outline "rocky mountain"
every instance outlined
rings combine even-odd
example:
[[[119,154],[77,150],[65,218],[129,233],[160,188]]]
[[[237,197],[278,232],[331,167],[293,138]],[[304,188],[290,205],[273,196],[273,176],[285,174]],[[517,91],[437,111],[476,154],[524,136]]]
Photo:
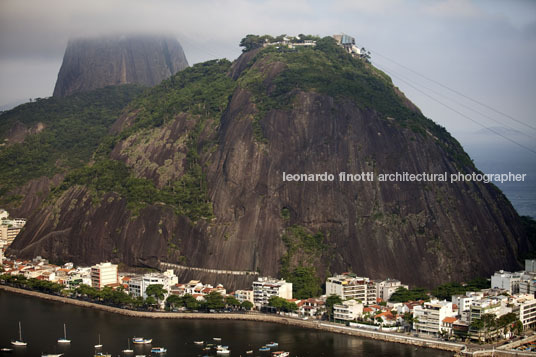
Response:
[[[518,257],[532,247],[519,217],[503,194],[492,184],[469,182],[293,182],[283,181],[283,173],[379,173],[410,172],[450,173],[477,171],[469,157],[445,129],[430,121],[393,85],[389,77],[363,59],[351,57],[330,38],[317,39],[317,47],[293,49],[270,47],[248,50],[233,63],[223,60],[201,63],[180,72],[133,101],[114,123],[111,131],[94,154],[91,163],[67,173],[52,190],[45,204],[26,212],[29,222],[9,251],[23,257],[41,255],[56,261],[73,261],[82,265],[108,260],[135,266],[157,267],[160,261],[195,267],[250,271],[318,284],[328,274],[347,271],[374,278],[397,278],[408,283],[424,286],[488,275],[496,269],[518,269]]]
[[[54,91],[54,96],[66,96],[77,92],[100,88],[110,85],[129,84],[137,84],[149,86],[153,86],[188,66],[187,61],[181,46],[176,39],[164,36],[129,35],[127,36],[112,36],[96,38],[83,38],[70,40],[67,46]]]

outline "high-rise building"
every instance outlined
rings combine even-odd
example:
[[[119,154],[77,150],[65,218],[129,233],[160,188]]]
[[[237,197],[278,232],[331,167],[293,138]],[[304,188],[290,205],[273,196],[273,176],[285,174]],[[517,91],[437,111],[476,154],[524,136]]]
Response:
[[[107,285],[114,284],[118,284],[118,266],[109,262],[106,262],[95,265],[91,267],[91,277],[92,287],[102,289]]]

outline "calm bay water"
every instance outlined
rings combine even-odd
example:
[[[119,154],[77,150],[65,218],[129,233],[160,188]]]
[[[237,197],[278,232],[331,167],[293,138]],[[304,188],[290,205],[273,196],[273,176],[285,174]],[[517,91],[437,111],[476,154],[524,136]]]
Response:
[[[294,328],[276,324],[238,321],[188,320],[162,320],[142,318],[133,318],[61,303],[45,301],[36,298],[0,291],[0,347],[10,346],[10,340],[18,336],[18,321],[22,321],[23,339],[28,342],[27,348],[19,348],[8,355],[19,356],[39,356],[43,353],[65,353],[65,357],[75,357],[92,356],[100,333],[103,352],[111,353],[113,357],[124,355],[120,352],[127,347],[127,339],[136,336],[153,337],[153,346],[162,346],[168,349],[166,356],[201,356],[207,354],[192,342],[196,340],[212,341],[212,337],[222,337],[221,343],[230,347],[232,356],[245,356],[245,350],[255,350],[254,356],[271,356],[266,352],[257,352],[260,346],[271,341],[279,341],[279,350],[291,351],[291,356],[399,356],[412,357],[451,356],[451,353],[398,344],[382,342],[312,330]],[[70,346],[59,346],[56,340],[63,336],[63,323],[67,323],[67,337],[72,340]],[[134,347],[135,354],[150,354],[149,348]],[[214,352],[208,354],[216,356]]]

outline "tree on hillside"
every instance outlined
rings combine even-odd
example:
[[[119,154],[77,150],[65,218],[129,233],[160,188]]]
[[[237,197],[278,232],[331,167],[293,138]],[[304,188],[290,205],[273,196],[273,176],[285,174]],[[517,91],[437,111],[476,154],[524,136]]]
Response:
[[[429,298],[424,288],[405,289],[407,288],[400,287],[393,293],[389,299],[390,302],[405,302],[419,300],[428,300]]]
[[[242,52],[245,52],[258,48],[262,47],[263,43],[263,41],[260,36],[251,34],[246,35],[240,42],[240,47],[244,47]]]
[[[297,299],[304,299],[319,296],[322,292],[320,279],[316,275],[316,270],[314,267],[298,266],[298,267],[291,272],[291,273],[284,276],[285,279],[293,284],[293,297]]]

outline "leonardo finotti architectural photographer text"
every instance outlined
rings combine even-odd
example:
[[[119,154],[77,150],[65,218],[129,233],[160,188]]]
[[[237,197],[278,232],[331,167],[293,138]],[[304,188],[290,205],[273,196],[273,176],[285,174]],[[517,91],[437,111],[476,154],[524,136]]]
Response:
[[[442,173],[426,173],[428,172],[416,173],[403,172],[387,173],[363,172],[355,174],[343,172],[336,174],[328,173],[304,174],[294,174],[283,172],[283,182],[331,182],[335,181],[344,182],[370,182],[374,181],[385,182],[448,182],[452,183],[459,182],[470,182],[470,181],[487,183],[492,182],[502,183],[507,182],[524,182],[527,174],[512,173],[512,172],[496,174],[470,173],[463,173],[459,172],[450,174],[446,172]]]

